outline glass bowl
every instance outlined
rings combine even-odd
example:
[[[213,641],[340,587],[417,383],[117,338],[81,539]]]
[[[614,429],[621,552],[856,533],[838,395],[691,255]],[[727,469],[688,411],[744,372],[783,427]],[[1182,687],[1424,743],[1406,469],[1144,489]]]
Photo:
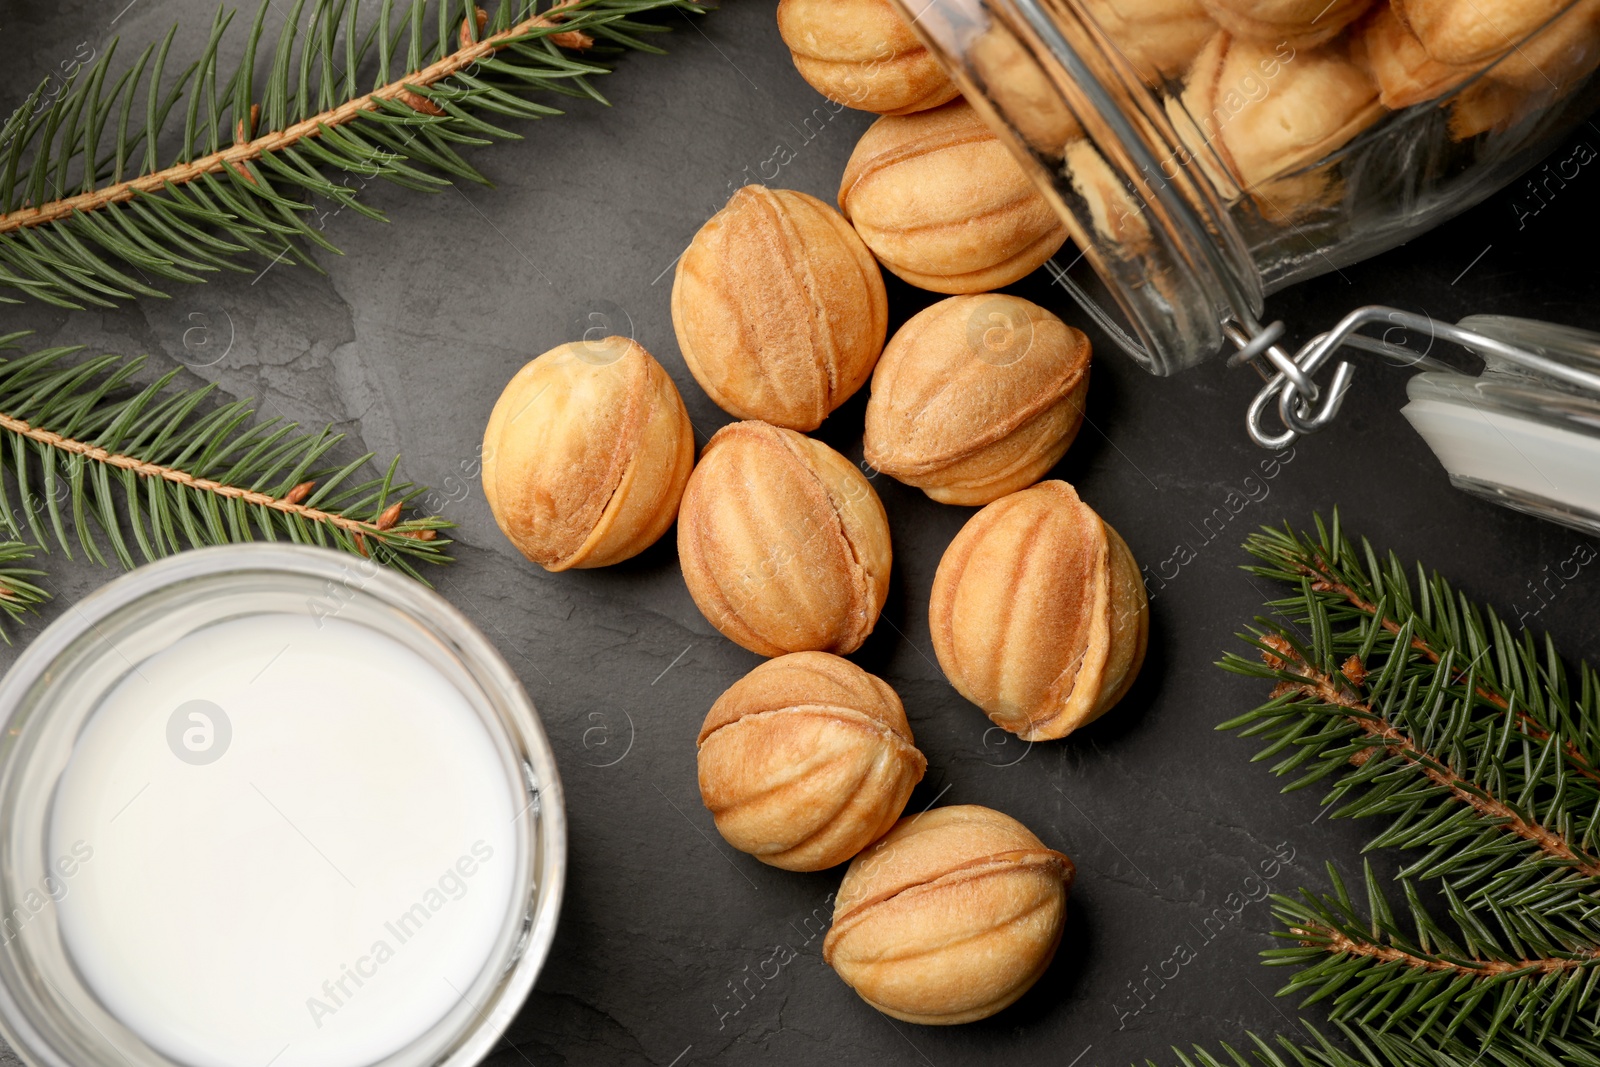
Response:
[[[480,755],[471,787],[495,799],[494,810],[516,812],[494,839],[508,846],[509,870],[495,869],[494,886],[451,906],[468,915],[489,951],[468,957],[441,1016],[394,1019],[401,1044],[355,1062],[392,1067],[465,1067],[484,1058],[521,1007],[549,951],[558,918],[566,866],[566,823],[560,782],[550,747],[534,708],[515,675],[483,635],[438,593],[361,558],[308,546],[253,544],[194,550],[139,568],[74,604],[34,639],[0,684],[0,944],[0,1033],[25,1062],[40,1067],[170,1067],[228,1063],[232,1056],[174,1053],[183,1043],[150,1038],[148,1021],[121,1017],[109,1005],[119,1000],[93,981],[96,964],[72,948],[95,947],[72,929],[99,892],[81,871],[95,861],[61,853],[51,821],[71,818],[58,812],[71,761],[94,749],[98,709],[114,707],[118,685],[156,670],[173,646],[264,619],[320,636],[294,655],[327,656],[339,648],[327,635],[358,633],[401,660],[376,657],[349,665],[353,678],[383,662],[439,679],[462,717],[447,725]],[[384,766],[385,740],[374,736],[372,752],[301,741],[274,751],[280,764],[331,759],[330,751],[378,784],[404,782],[406,800],[393,810],[416,811],[409,798],[449,805],[442,783],[402,779],[405,768]],[[159,959],[126,955],[129,990],[190,965],[184,959]],[[260,980],[254,967],[214,974],[190,972],[245,999]],[[201,912],[216,902],[175,876],[170,898]],[[404,852],[406,827],[384,826],[378,820],[379,857]],[[283,683],[282,721],[289,721],[317,699],[294,698],[298,675]],[[165,744],[187,765],[177,736],[164,714],[147,726],[166,735],[143,745]],[[287,1045],[278,1064],[345,1062]],[[396,720],[414,722],[440,707],[419,697],[417,708],[396,708]],[[187,845],[238,859],[211,836]],[[362,983],[335,969],[331,989],[355,990]],[[397,793],[368,789],[381,815]],[[268,804],[293,810],[296,796],[267,798]],[[189,820],[179,816],[164,829],[179,835]],[[233,739],[241,760],[258,749]],[[459,725],[476,721],[487,743]],[[363,975],[377,965],[350,958]],[[308,981],[308,1005],[323,995]],[[232,868],[216,868],[247,890]],[[109,847],[100,870],[113,871]],[[364,1005],[390,1002],[368,993]],[[403,980],[388,987],[416,992]]]

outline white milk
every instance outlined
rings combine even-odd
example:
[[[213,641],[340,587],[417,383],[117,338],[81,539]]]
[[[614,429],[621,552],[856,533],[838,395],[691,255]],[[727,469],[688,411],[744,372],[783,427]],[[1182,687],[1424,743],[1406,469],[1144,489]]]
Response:
[[[84,729],[54,800],[49,840],[55,856],[91,849],[58,906],[62,934],[88,987],[129,1029],[171,1058],[200,1067],[352,1067],[373,1062],[408,1044],[457,1004],[483,969],[509,911],[516,863],[514,829],[522,807],[485,728],[470,705],[440,673],[385,635],[351,622],[274,613],[233,619],[196,632],[141,663],[112,689]]]

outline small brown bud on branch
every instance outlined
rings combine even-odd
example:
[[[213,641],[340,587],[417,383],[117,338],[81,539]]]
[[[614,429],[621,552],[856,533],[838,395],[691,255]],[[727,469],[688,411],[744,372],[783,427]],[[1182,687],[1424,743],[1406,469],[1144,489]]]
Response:
[[[474,35],[468,21],[464,19],[461,24],[459,35],[460,48],[465,49],[474,44]],[[481,8],[474,8],[474,17],[478,38],[481,39],[483,31],[487,25],[489,17],[486,11]]]
[[[418,112],[432,116],[439,116],[445,114],[444,109],[428,98],[409,89],[402,89],[397,93],[395,98]]]

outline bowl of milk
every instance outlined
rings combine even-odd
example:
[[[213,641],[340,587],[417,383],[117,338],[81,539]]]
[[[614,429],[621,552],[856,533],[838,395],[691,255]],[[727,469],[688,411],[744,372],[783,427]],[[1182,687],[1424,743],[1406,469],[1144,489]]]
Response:
[[[487,1056],[525,1000],[553,939],[565,874],[566,829],[561,787],[547,738],[519,680],[476,627],[434,592],[366,560],[309,546],[252,544],[195,550],[136,570],[81,601],[39,635],[0,684],[0,1033],[25,1062],[42,1067],[465,1067]]]

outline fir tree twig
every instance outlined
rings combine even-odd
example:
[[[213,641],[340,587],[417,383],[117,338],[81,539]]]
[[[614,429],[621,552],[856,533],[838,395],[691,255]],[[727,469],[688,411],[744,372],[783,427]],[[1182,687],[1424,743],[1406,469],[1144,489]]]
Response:
[[[377,0],[376,18],[364,27],[359,0],[294,0],[274,47],[263,40],[270,0],[263,0],[246,36],[243,62],[229,74],[220,69],[219,49],[235,12],[218,8],[204,51],[172,80],[165,77],[176,27],[112,79],[115,42],[46,106],[43,85],[0,127],[0,284],[68,308],[162,294],[151,278],[194,283],[219,270],[251,271],[238,257],[251,252],[274,262],[286,256],[315,268],[308,245],[336,252],[315,221],[315,196],[383,220],[358,194],[372,178],[431,192],[460,179],[487,183],[457,149],[520,136],[484,116],[533,119],[562,113],[528,94],[543,91],[607,102],[589,80],[609,70],[589,56],[629,49],[658,52],[643,36],[666,29],[634,17],[663,10],[702,11],[692,0],[561,0],[541,12],[537,0],[504,0],[491,15],[468,0]]]
[[[1305,965],[1284,988],[1281,995],[1305,995],[1304,1005],[1328,1000],[1334,1021],[1354,1018],[1388,1032],[1403,1021],[1415,1033],[1428,1037],[1442,1021],[1441,1033],[1453,1034],[1480,1012],[1489,1021],[1484,1035],[1492,1040],[1505,1025],[1544,1041],[1554,1031],[1566,1035],[1584,1002],[1583,990],[1600,972],[1600,944],[1547,948],[1527,957],[1525,947],[1507,945],[1466,916],[1457,899],[1446,893],[1459,934],[1454,935],[1432,917],[1414,882],[1403,880],[1409,927],[1399,920],[1369,862],[1365,869],[1367,909],[1358,909],[1333,864],[1327,870],[1335,892],[1319,896],[1302,888],[1299,899],[1275,894],[1273,912],[1285,928],[1276,934],[1295,947],[1266,951],[1268,963]]]
[[[1268,633],[1259,639],[1271,651],[1262,651],[1263,661],[1274,670],[1294,676],[1298,681],[1281,681],[1273,697],[1297,696],[1345,711],[1347,717],[1371,742],[1350,755],[1349,761],[1360,768],[1379,751],[1416,769],[1423,777],[1503,830],[1529,841],[1548,855],[1587,876],[1600,878],[1600,859],[1576,849],[1561,836],[1453,771],[1444,757],[1421,749],[1369,703],[1358,698],[1352,684],[1366,677],[1365,666],[1353,654],[1336,675],[1314,668],[1285,636]],[[1449,670],[1448,657],[1437,660],[1443,674]]]
[[[449,562],[448,544],[438,533],[454,525],[438,516],[403,518],[403,508],[425,490],[395,480],[398,456],[379,477],[360,477],[372,454],[334,465],[327,458],[344,438],[328,429],[310,433],[279,419],[257,421],[248,401],[232,401],[201,411],[216,388],[174,389],[175,369],[140,389],[130,385],[145,361],[108,355],[77,362],[78,348],[51,348],[0,361],[0,462],[13,486],[0,479],[0,526],[48,551],[52,541],[71,558],[74,544],[100,565],[109,562],[102,538],[115,561],[126,568],[191,547],[264,539],[320,545],[362,555],[421,579],[415,564]],[[0,591],[0,609],[38,602],[44,593],[1,570],[0,586],[12,589],[11,601]],[[11,350],[26,333],[0,337],[0,351]],[[0,567],[9,561],[0,545]]]
[[[49,598],[49,594],[30,580],[43,574],[40,570],[19,565],[31,560],[34,554],[28,545],[18,540],[0,541],[0,609],[9,621],[16,622],[26,613]],[[10,636],[5,627],[0,626],[0,640],[10,643]]]
[[[1224,1043],[1221,1057],[1197,1045],[1189,1052],[1173,1048],[1177,1061],[1187,1067],[1600,1067],[1600,1042],[1590,1035],[1546,1039],[1542,1044],[1512,1033],[1490,1040],[1481,1029],[1468,1026],[1459,1037],[1423,1040],[1403,1026],[1387,1033],[1359,1024],[1336,1024],[1339,1041],[1301,1020],[1307,1035],[1302,1040],[1282,1034],[1272,1043],[1251,1032],[1248,1054]]]
[[[1371,616],[1391,634],[1398,635],[1402,632],[1402,623],[1391,615],[1382,612],[1377,604],[1367,598],[1373,590],[1353,587],[1335,573],[1336,569],[1315,546],[1308,546],[1304,553],[1284,558],[1281,553],[1273,552],[1271,558],[1289,568],[1291,572],[1311,579],[1311,587],[1314,592],[1333,592],[1359,611]],[[1436,646],[1440,635],[1419,633],[1414,616],[1410,621],[1410,648],[1434,663],[1439,663],[1443,655]],[[1563,755],[1581,775],[1600,783],[1600,772],[1583,757],[1573,742],[1569,741],[1563,747]],[[1519,726],[1537,741],[1545,741],[1551,732],[1541,726],[1524,709],[1518,708],[1515,713]],[[1477,690],[1480,696],[1508,712],[1511,707],[1505,696],[1480,684]]]
[[[1589,666],[1565,664],[1549,639],[1516,633],[1490,609],[1474,604],[1438,575],[1414,570],[1343,535],[1336,511],[1330,528],[1318,517],[1312,535],[1267,528],[1245,545],[1259,562],[1249,570],[1293,588],[1245,638],[1253,655],[1227,654],[1221,667],[1275,683],[1267,703],[1220,726],[1268,742],[1255,758],[1291,780],[1285,791],[1327,782],[1333,817],[1384,818],[1387,824],[1368,847],[1406,853],[1396,880],[1405,901],[1394,905],[1369,863],[1365,870],[1365,906],[1359,906],[1331,863],[1332,893],[1272,897],[1283,947],[1264,953],[1269,963],[1296,968],[1282,993],[1327,1006],[1343,1044],[1310,1030],[1311,1041],[1282,1035],[1274,1045],[1255,1037],[1249,1055],[1225,1048],[1226,1061],[1198,1048],[1184,1064],[1320,1067],[1500,1064],[1510,1067],[1600,1067],[1600,775],[1600,678]]]

